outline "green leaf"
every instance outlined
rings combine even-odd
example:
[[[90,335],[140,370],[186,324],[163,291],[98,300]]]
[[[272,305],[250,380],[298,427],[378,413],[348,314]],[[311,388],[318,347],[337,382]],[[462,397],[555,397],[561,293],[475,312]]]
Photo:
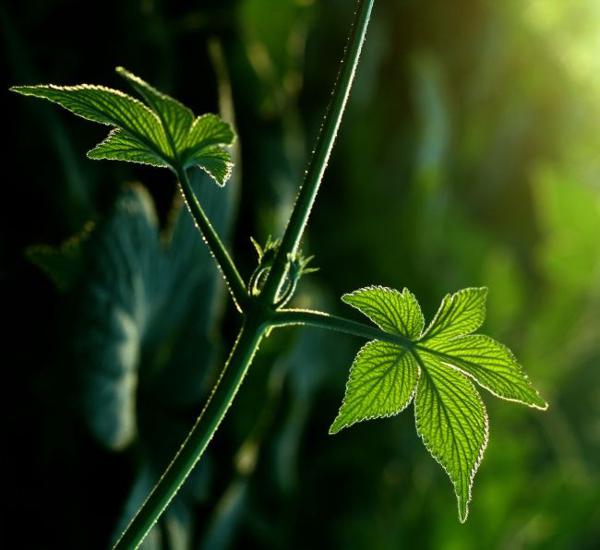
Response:
[[[343,301],[358,309],[384,332],[402,338],[396,344],[385,341],[371,341],[360,350],[351,368],[343,402],[329,433],[335,433],[359,421],[396,414],[408,406],[415,393],[415,413],[417,430],[431,454],[446,470],[454,486],[458,501],[459,520],[466,521],[473,479],[487,443],[488,423],[485,407],[471,379],[501,398],[544,409],[548,406],[531,384],[510,350],[486,335],[470,334],[481,326],[484,320],[487,288],[468,288],[445,297],[432,322],[423,335],[424,320],[417,299],[406,288],[401,292],[386,287],[366,287],[343,296]]]
[[[232,167],[231,154],[223,147],[232,145],[235,140],[235,135],[230,125],[214,114],[205,114],[195,119],[191,128],[181,155],[182,161],[185,167],[198,166],[209,174],[219,185],[223,185],[230,176]]]
[[[548,407],[547,403],[540,397],[509,348],[487,336],[478,334],[460,337],[437,343],[435,349],[435,353],[443,363],[453,366],[471,377],[480,385],[496,396],[508,400],[518,402],[544,410]]]
[[[150,165],[157,167],[169,167],[168,163],[160,156],[154,153],[150,150],[140,141],[119,129],[113,129],[107,137],[107,138],[87,153],[88,158],[96,160],[104,159],[126,161]]]
[[[10,89],[21,94],[47,99],[86,119],[115,127],[107,138],[88,152],[88,158],[126,161],[164,167],[183,168],[198,167],[210,176],[220,187],[230,178],[233,165],[231,154],[227,148],[235,142],[235,134],[231,126],[215,114],[205,114],[196,118],[191,110],[176,100],[157,90],[140,78],[122,67],[118,67],[117,72],[126,79],[147,104],[141,102],[120,91],[96,85],[63,86],[47,85],[14,87]]]
[[[83,380],[83,398],[84,416],[94,436],[110,449],[122,449],[132,441],[137,433],[137,414],[136,399],[143,346],[153,318],[166,298],[168,268],[162,257],[155,209],[151,198],[143,187],[135,186],[127,189],[119,198],[109,217],[96,227],[86,251],[86,271],[79,312],[76,356],[81,365]]]
[[[436,358],[426,355],[421,365],[423,371],[419,381],[415,402],[416,428],[426,447],[447,473],[453,483],[458,502],[459,518],[462,523],[467,518],[473,480],[488,441],[488,420],[484,404],[472,383],[458,371],[444,367]]]
[[[231,175],[233,164],[231,161],[231,156],[229,152],[217,146],[213,146],[199,151],[194,155],[188,158],[186,162],[186,166],[196,166],[200,168],[210,176],[218,185],[222,186],[227,182]]]
[[[376,324],[384,331],[401,335],[413,339],[418,339],[423,331],[424,323],[423,315],[417,299],[406,287],[402,292],[392,289],[373,285],[342,296],[343,301],[359,310]]]
[[[194,122],[194,116],[193,112],[178,101],[152,87],[146,82],[139,77],[128,71],[122,67],[117,67],[116,71],[128,81],[132,86],[141,96],[149,107],[157,114],[163,124],[165,131],[172,137],[175,148],[172,154],[177,154],[185,145],[191,128]]]
[[[414,358],[410,352],[392,344],[372,340],[362,348],[357,355],[351,368],[345,397],[339,412],[329,431],[331,435],[348,426],[364,420],[395,415],[408,406],[413,397],[419,375],[419,370]]]
[[[10,89],[23,95],[47,99],[88,120],[119,128],[140,142],[154,154],[163,157],[168,157],[170,152],[169,145],[163,128],[157,115],[139,101],[120,91],[100,86],[83,84],[76,86],[41,85],[35,86],[17,86]]]
[[[487,288],[467,288],[445,296],[434,318],[423,336],[423,341],[433,341],[451,338],[471,333],[479,328],[485,319],[485,304],[487,296]]]

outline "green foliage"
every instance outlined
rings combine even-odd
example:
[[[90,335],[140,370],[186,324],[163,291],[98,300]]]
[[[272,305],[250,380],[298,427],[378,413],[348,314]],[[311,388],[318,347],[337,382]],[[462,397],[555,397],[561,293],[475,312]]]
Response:
[[[84,269],[84,262],[83,245],[90,235],[95,225],[91,223],[86,225],[83,231],[76,235],[70,238],[59,247],[54,247],[42,244],[30,246],[26,251],[26,255],[29,260],[40,268],[52,281],[60,291],[67,291],[73,287],[80,278]]]
[[[396,415],[414,400],[417,431],[432,455],[448,473],[456,492],[461,523],[467,518],[473,480],[488,440],[487,412],[473,381],[499,397],[542,409],[547,408],[508,348],[486,336],[473,333],[484,323],[487,289],[471,288],[446,296],[427,329],[417,298],[411,292],[372,287],[344,296],[344,301],[360,310],[383,331],[377,341],[377,329],[318,312],[278,311],[292,298],[301,275],[314,271],[297,251],[334,140],[354,74],[347,61],[358,62],[359,48],[355,29],[338,82],[329,114],[303,189],[311,200],[298,200],[285,237],[258,248],[259,263],[248,283],[244,282],[190,187],[186,185],[188,167],[198,166],[221,186],[228,179],[232,165],[227,147],[234,141],[233,130],[216,115],[195,116],[191,110],[122,68],[116,69],[143,99],[143,103],[117,91],[98,86],[28,86],[13,88],[20,93],[48,99],[87,119],[114,127],[107,138],[88,153],[89,158],[121,160],[169,168],[177,173],[189,208],[230,288],[239,311],[245,316],[244,330],[233,349],[230,362],[208,400],[204,418],[196,424],[182,448],[183,457],[189,452],[198,460],[228,408],[264,334],[276,326],[284,326],[285,314],[306,314],[306,323],[333,329],[338,319],[350,334],[374,338],[360,350],[352,366],[343,404],[329,432],[334,433],[364,419]],[[79,279],[82,288],[88,324],[77,345],[87,357],[95,354],[87,365],[86,408],[93,433],[107,446],[115,450],[128,446],[139,433],[136,416],[140,407],[139,379],[150,374],[150,385],[162,389],[169,378],[161,376],[181,345],[180,328],[200,316],[185,307],[198,301],[198,288],[185,279],[195,266],[179,262],[178,253],[187,249],[178,231],[181,215],[172,230],[161,234],[153,202],[143,189],[134,187],[120,196],[108,219],[95,228],[89,243],[77,238],[59,249],[33,248],[28,255],[64,289],[71,289]],[[427,190],[441,192],[442,151],[447,145],[443,129],[445,102],[437,93],[440,82],[434,63],[420,68],[429,97],[422,111],[435,111],[429,122],[418,180]],[[184,462],[172,461],[180,481],[162,477],[156,493],[141,508],[141,517],[117,547],[129,547],[143,539],[194,465],[189,455]],[[139,478],[126,506],[133,513],[152,484],[152,468],[147,468]],[[373,1],[358,2],[364,34]],[[269,59],[256,43],[254,64],[265,69]],[[236,465],[245,476],[254,469],[255,449],[244,466]],[[423,226],[435,210],[430,203],[417,217]],[[457,219],[458,234],[468,234],[470,226],[465,220]],[[189,541],[190,515],[185,514],[184,540]],[[213,287],[202,296],[209,303]],[[191,364],[201,355],[195,348]],[[211,432],[202,434],[204,421]],[[161,527],[169,529],[169,515]],[[253,20],[253,8],[245,16]],[[166,343],[156,348],[154,341]]]
[[[416,427],[428,450],[447,472],[454,486],[458,501],[459,518],[463,523],[467,518],[473,480],[488,441],[488,419],[485,407],[471,379],[498,397],[545,410],[548,406],[533,387],[508,348],[486,336],[470,334],[481,326],[485,318],[486,288],[467,288],[445,297],[429,326],[424,330],[424,318],[415,296],[405,288],[402,292],[384,287],[368,287],[343,296],[343,301],[359,310],[385,332],[398,337],[398,343],[371,341],[360,350],[352,365],[342,406],[330,429],[332,434],[363,420],[394,415],[406,408],[415,395],[415,411]]]
[[[230,177],[233,164],[227,147],[233,144],[235,137],[232,127],[215,114],[206,114],[195,118],[191,110],[172,98],[158,91],[141,79],[120,66],[116,71],[125,78],[139,94],[146,104],[120,91],[97,85],[58,86],[54,85],[16,86],[10,89],[24,95],[46,99],[58,104],[82,118],[114,127],[106,139],[88,152],[88,158],[126,161],[177,170],[197,166],[209,174],[216,183],[223,186]]]

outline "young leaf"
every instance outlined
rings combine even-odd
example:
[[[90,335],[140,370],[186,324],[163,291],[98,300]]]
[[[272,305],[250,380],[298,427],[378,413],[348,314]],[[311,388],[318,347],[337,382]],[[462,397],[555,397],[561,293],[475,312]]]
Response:
[[[58,104],[77,115],[88,120],[119,128],[141,143],[152,153],[161,157],[168,157],[170,150],[166,136],[159,119],[150,109],[137,100],[122,92],[101,86],[83,84],[76,86],[61,86],[49,85],[27,86],[17,86],[10,89],[18,93],[45,99]]]
[[[168,167],[184,169],[197,166],[209,175],[218,185],[223,186],[230,177],[233,164],[227,147],[233,144],[235,135],[230,125],[214,114],[206,114],[195,118],[192,111],[176,100],[157,90],[140,78],[119,66],[116,71],[127,80],[146,103],[146,105],[122,92],[101,86],[88,85],[70,86],[41,85],[37,86],[17,86],[10,89],[18,93],[46,99],[58,104],[78,115],[89,120],[115,127],[106,139],[88,152],[88,158],[128,161],[162,167]]]
[[[223,185],[230,176],[232,165],[230,153],[223,147],[232,145],[235,140],[235,135],[230,125],[214,114],[205,114],[195,119],[186,140],[181,156],[184,167],[196,165],[208,173],[219,185]]]
[[[128,71],[122,67],[117,67],[116,71],[127,80],[140,95],[146,103],[157,115],[161,121],[165,131],[173,139],[172,152],[174,156],[181,150],[182,150],[187,139],[194,120],[193,112],[178,101],[163,93],[155,89],[139,77]]]
[[[446,470],[454,486],[458,502],[459,520],[466,521],[473,479],[487,443],[488,423],[485,407],[471,379],[498,397],[543,409],[548,406],[535,390],[508,348],[486,336],[472,333],[484,322],[487,288],[469,288],[445,297],[429,327],[423,332],[424,322],[420,307],[414,295],[405,288],[402,292],[384,287],[368,287],[343,296],[343,301],[358,309],[385,332],[401,338],[395,343],[373,340],[361,349],[352,366],[343,403],[330,429],[331,434],[362,420],[396,414],[409,405],[414,393],[417,431],[431,454]]]

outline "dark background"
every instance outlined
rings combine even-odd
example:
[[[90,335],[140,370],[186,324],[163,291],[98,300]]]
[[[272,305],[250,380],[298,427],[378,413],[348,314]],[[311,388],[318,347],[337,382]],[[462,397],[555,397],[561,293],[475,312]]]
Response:
[[[200,465],[143,548],[441,548],[594,548],[600,539],[600,242],[600,9],[594,0],[454,1],[379,0],[347,114],[303,247],[322,270],[304,280],[295,303],[351,314],[338,301],[341,294],[371,283],[414,290],[429,318],[445,292],[479,284],[491,288],[485,332],[510,345],[551,406],[545,414],[484,395],[491,419],[491,441],[476,479],[469,521],[460,526],[450,483],[415,435],[412,407],[394,419],[371,421],[329,438],[327,431],[341,400],[349,365],[361,342],[308,329],[276,332],[263,346],[235,404]],[[281,232],[328,99],[352,15],[352,2],[339,0],[219,0],[201,2],[29,0],[1,4],[4,149],[0,255],[0,284],[5,315],[3,358],[6,441],[3,454],[5,518],[0,545],[7,548],[106,548],[135,510],[193,422],[240,324],[188,219],[173,212],[174,180],[167,171],[85,159],[85,154],[107,131],[49,105],[8,93],[9,84],[92,82],[126,89],[112,69],[121,64],[192,107],[196,113],[221,111],[239,130],[238,166],[226,192],[197,175],[195,184],[248,277],[256,262],[248,236],[262,240]],[[60,249],[30,249],[39,242],[57,248],[74,234],[78,239]],[[48,266],[58,286],[34,262]]]

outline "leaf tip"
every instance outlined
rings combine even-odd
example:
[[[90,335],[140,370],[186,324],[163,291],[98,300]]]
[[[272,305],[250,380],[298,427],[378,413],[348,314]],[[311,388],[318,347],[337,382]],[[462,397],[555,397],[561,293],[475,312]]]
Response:
[[[9,87],[9,91],[23,95],[31,95],[32,91],[30,90],[35,87],[34,86],[22,85],[16,85]]]
[[[543,399],[543,398],[538,395],[536,400],[535,401],[531,406],[539,410],[544,411],[548,410],[549,406],[549,403]]]
[[[119,65],[119,66],[115,67],[115,72],[119,75],[127,80],[132,81],[136,81],[140,80],[139,77],[138,77],[124,67]]]
[[[338,412],[338,414],[329,428],[328,433],[330,435],[334,435],[338,433],[343,429],[350,425],[344,420],[342,416]]]
[[[457,496],[458,500],[457,505],[458,503],[458,519],[461,524],[465,524],[468,518],[469,514],[469,504],[471,499],[470,496],[470,490],[468,496]]]

